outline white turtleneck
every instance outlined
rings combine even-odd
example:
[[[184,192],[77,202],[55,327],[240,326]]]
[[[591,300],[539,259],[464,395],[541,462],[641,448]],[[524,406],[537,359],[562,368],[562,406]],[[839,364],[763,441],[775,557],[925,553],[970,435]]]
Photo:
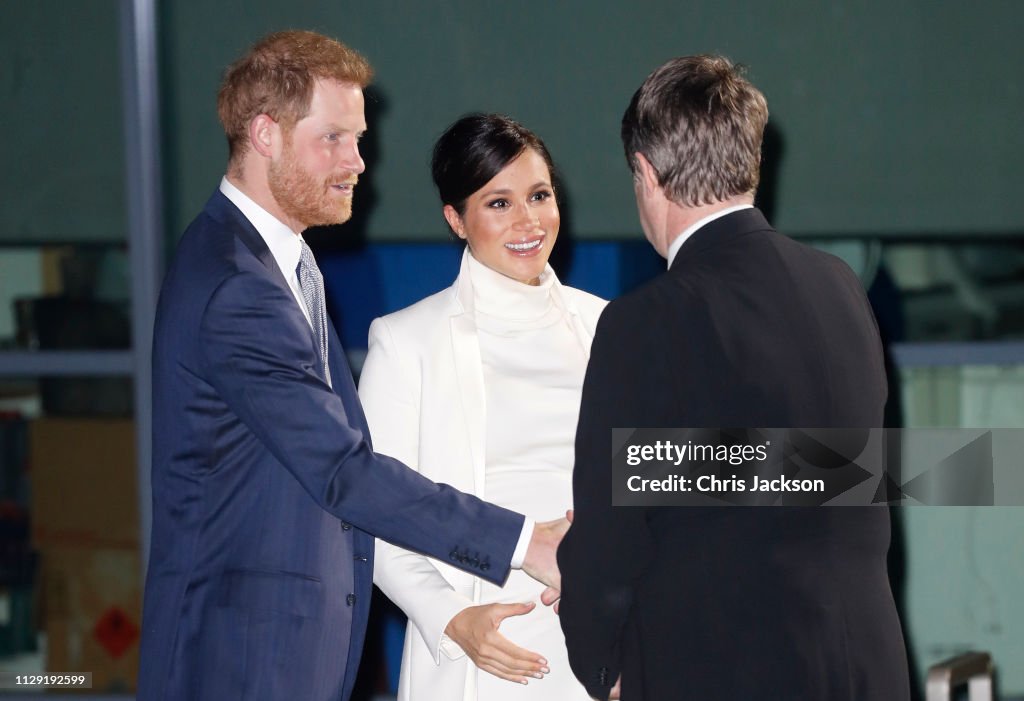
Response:
[[[483,265],[468,254],[468,269],[473,291],[473,310],[482,363],[486,418],[484,497],[489,501],[524,514],[539,522],[561,517],[571,508],[575,434],[587,355],[553,289],[557,278],[547,266],[537,287],[520,283]],[[551,673],[533,689],[516,686],[486,673],[477,674],[477,698],[492,701],[533,698],[584,699],[586,694],[569,670],[558,619],[550,608],[539,605],[529,615],[509,617],[502,622],[501,632],[518,645],[544,654],[551,663]],[[480,582],[480,603],[538,601],[543,587],[520,570],[513,570],[503,588]]]
[[[551,294],[555,276],[548,266],[536,287],[515,281],[478,262],[470,254],[468,261],[474,296],[474,310],[483,367],[486,408],[486,498],[542,522],[563,516],[571,501],[571,474],[574,458],[574,439],[582,384],[587,358],[568,318]]]

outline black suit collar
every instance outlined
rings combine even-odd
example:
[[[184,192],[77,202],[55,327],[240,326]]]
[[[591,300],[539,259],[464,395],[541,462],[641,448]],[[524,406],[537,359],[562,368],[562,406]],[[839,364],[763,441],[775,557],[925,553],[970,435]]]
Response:
[[[682,245],[675,258],[670,269],[674,270],[681,266],[681,261],[698,255],[710,248],[728,245],[743,236],[756,231],[774,231],[758,208],[747,208],[725,215],[706,224],[693,233]]]

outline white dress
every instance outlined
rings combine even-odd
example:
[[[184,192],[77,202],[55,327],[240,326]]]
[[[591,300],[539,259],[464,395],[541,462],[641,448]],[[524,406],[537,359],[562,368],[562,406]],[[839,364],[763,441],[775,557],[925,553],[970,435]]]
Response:
[[[540,521],[562,517],[571,506],[575,432],[587,355],[550,294],[554,275],[543,275],[539,286],[533,287],[516,282],[471,259],[469,265],[475,296],[475,317],[483,367],[486,408],[486,443],[485,484],[482,498]],[[546,657],[551,673],[526,685],[516,685],[487,673],[478,673],[478,699],[489,701],[524,699],[566,700],[590,698],[569,669],[563,634],[556,614],[538,599],[544,587],[520,570],[512,570],[504,587],[481,582],[480,603],[537,601],[537,606],[529,615],[506,618],[499,630],[514,643]]]
[[[581,291],[561,286],[548,266],[538,286],[528,286],[506,278],[465,254],[457,283],[447,290],[374,322],[360,389],[376,451],[394,455],[436,482],[444,482],[540,521],[560,518],[571,505],[575,431],[590,342],[604,301]],[[589,697],[571,672],[557,615],[538,601],[544,587],[519,570],[512,570],[504,587],[497,587],[458,571],[443,563],[378,541],[374,580],[409,616],[399,689],[399,701],[586,701]],[[546,657],[551,673],[524,686],[478,671],[457,645],[442,633],[446,624],[459,610],[478,603],[537,601],[529,615],[506,618],[499,629],[512,643]]]

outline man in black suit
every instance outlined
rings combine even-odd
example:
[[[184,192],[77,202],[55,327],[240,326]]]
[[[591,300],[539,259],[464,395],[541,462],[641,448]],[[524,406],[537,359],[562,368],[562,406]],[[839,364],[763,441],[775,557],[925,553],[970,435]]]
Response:
[[[887,386],[878,332],[860,282],[842,261],[779,235],[752,204],[759,176],[761,138],[768,114],[764,96],[725,58],[697,56],[672,60],[650,75],[634,96],[623,118],[622,133],[644,235],[669,264],[667,273],[609,304],[599,322],[585,382],[576,443],[574,485],[575,521],[557,553],[562,574],[561,618],[573,670],[594,698],[619,697],[632,701],[791,699],[841,701],[898,701],[909,698],[908,672],[900,628],[885,570],[890,533],[887,510],[873,507],[612,507],[611,429],[615,427],[881,427]]]

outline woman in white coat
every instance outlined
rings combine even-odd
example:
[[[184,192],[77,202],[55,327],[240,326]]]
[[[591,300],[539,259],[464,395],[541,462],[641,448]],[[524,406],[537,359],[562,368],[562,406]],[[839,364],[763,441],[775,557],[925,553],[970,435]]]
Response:
[[[436,482],[444,482],[540,521],[562,517],[571,506],[575,427],[590,344],[604,301],[588,293],[561,285],[547,262],[560,227],[550,154],[537,136],[506,116],[474,114],[460,119],[441,136],[434,150],[432,170],[450,229],[467,245],[453,286],[372,323],[359,391],[376,450],[396,457]],[[403,701],[501,701],[508,699],[583,701],[589,697],[570,671],[557,615],[538,601],[544,586],[514,569],[504,587],[495,587],[439,561],[377,541],[374,581],[409,616],[398,697]],[[452,557],[474,557],[473,553],[452,553]]]

